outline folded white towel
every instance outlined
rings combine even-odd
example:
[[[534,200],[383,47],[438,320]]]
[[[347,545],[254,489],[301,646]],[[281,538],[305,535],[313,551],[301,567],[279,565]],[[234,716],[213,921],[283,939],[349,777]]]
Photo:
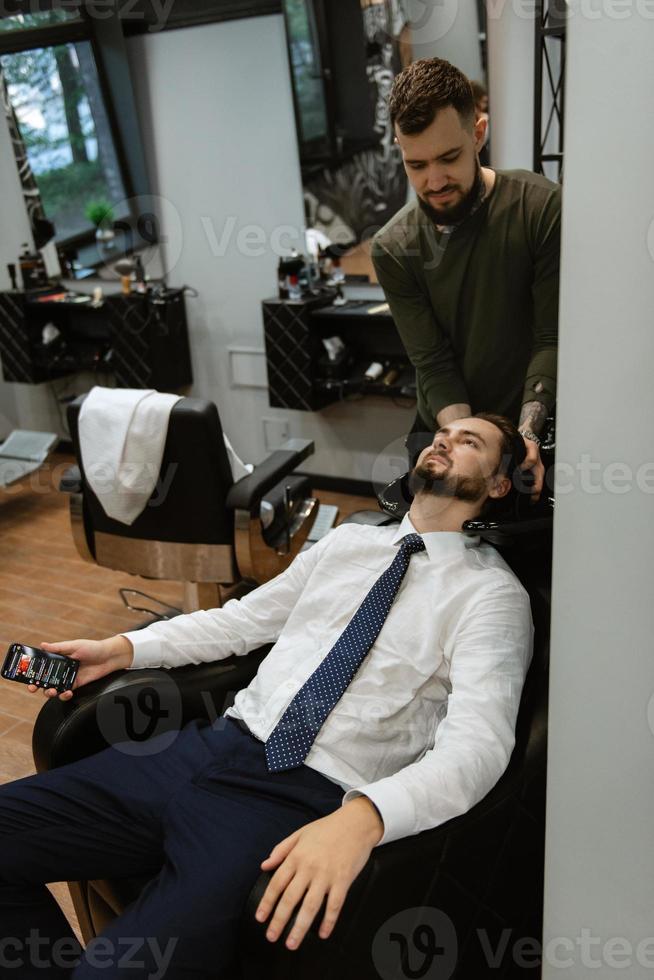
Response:
[[[144,509],[158,482],[170,415],[173,406],[182,396],[141,389],[113,389],[96,386],[90,392],[83,403],[79,418],[79,435],[81,456],[86,478],[108,516],[130,526]]]
[[[236,482],[253,472],[254,468],[254,464],[245,464],[237,454],[226,434],[222,433],[226,450],[231,469],[234,482]]]

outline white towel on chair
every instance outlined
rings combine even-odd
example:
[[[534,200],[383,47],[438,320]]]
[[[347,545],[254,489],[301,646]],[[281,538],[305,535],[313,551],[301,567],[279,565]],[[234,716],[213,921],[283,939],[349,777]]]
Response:
[[[234,482],[238,482],[239,480],[252,473],[254,469],[254,465],[244,463],[237,454],[226,434],[223,432],[223,438]]]
[[[142,513],[155,488],[159,479],[170,414],[174,405],[182,396],[141,389],[114,389],[95,386],[83,402],[79,417],[79,436],[81,457],[86,479],[96,495],[108,517],[129,525]]]

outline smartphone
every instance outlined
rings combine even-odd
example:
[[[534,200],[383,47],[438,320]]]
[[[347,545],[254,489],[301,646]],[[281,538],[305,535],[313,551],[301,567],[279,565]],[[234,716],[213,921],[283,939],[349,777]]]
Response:
[[[47,652],[39,648],[35,648],[14,642],[9,648],[0,674],[3,678],[44,688],[55,688],[58,693],[71,689],[79,668],[79,661],[64,655]]]

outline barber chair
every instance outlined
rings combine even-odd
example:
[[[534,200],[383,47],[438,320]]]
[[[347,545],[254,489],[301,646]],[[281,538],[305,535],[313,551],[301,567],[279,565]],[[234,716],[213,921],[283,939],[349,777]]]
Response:
[[[548,653],[549,649],[551,510],[548,521],[529,528],[527,519],[518,533],[513,525],[503,537],[501,520],[488,521],[489,527],[463,528],[469,533],[488,534],[518,572],[530,595],[535,628],[534,654],[522,695],[514,749],[508,768],[491,792],[467,813],[435,829],[376,848],[350,890],[335,930],[328,941],[318,938],[319,914],[298,951],[285,950],[282,939],[271,945],[265,938],[265,927],[255,921],[254,912],[270,877],[262,873],[254,885],[241,921],[239,976],[231,980],[405,980],[409,977],[469,978],[522,976],[520,960],[511,954],[519,939],[540,940],[543,878]],[[137,709],[139,697],[149,690],[149,699],[172,707],[160,730],[172,730],[199,716],[213,721],[232,703],[234,692],[250,682],[270,647],[215,663],[161,670],[121,671],[83,688],[71,702],[47,701],[37,719],[32,743],[37,771],[62,765],[101,750],[108,744],[107,733],[124,731],[125,698]],[[137,896],[146,879],[126,878],[68,883],[85,941],[96,935]],[[385,522],[400,519],[408,505],[399,482],[380,496]]]
[[[182,581],[185,586],[184,611],[221,605],[221,589],[243,581],[261,584],[284,570],[303,546],[315,519],[319,501],[309,496],[309,480],[292,472],[314,451],[311,440],[292,439],[258,465],[250,475],[233,482],[217,408],[212,402],[191,398],[180,399],[172,408],[160,472],[161,486],[156,487],[144,510],[130,526],[109,518],[85,478],[77,428],[83,395],[68,406],[68,423],[78,465],[65,472],[59,488],[70,495],[71,528],[78,552],[84,560],[146,578]]]

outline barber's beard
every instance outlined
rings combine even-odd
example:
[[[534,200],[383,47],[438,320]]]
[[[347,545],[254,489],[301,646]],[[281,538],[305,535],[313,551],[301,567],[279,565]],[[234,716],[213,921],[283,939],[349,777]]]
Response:
[[[475,503],[480,502],[486,496],[487,488],[486,480],[481,476],[460,476],[443,471],[433,472],[427,465],[419,464],[414,467],[409,474],[408,485],[411,492],[414,496],[420,494],[442,497],[450,497],[461,501]]]
[[[418,195],[418,203],[423,212],[437,225],[448,226],[458,225],[466,219],[472,212],[476,210],[482,202],[485,194],[485,185],[479,160],[477,158],[475,176],[471,188],[458,203],[449,207],[439,208],[434,207]]]

